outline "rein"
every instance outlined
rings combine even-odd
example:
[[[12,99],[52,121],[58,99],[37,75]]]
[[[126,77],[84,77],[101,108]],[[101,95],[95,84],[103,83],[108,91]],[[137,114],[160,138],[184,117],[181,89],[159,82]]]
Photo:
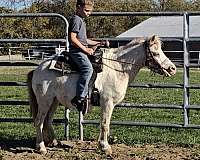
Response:
[[[111,61],[118,62],[124,64],[128,64],[137,66],[140,66],[134,63],[122,61],[114,59],[102,57],[102,59],[108,60]],[[145,40],[144,45],[147,50],[147,53],[151,53],[151,52],[147,43],[147,40],[146,42]],[[150,57],[149,59],[147,54],[147,58],[147,59],[145,63],[145,67],[146,66],[148,65],[146,65],[148,62],[147,61],[152,59]],[[153,55],[151,54],[149,54],[152,58],[153,60]],[[104,65],[103,62],[102,64]]]
[[[102,56],[101,58],[107,60],[115,62],[118,62],[122,64],[128,64],[136,66],[140,66],[139,65],[134,63],[122,61],[114,59],[108,58],[106,58]],[[104,65],[106,64],[101,63]],[[146,41],[145,40],[145,42],[146,42]],[[146,45],[145,46],[146,48]],[[145,62],[145,64],[146,64],[146,63]]]
[[[163,71],[166,75],[167,74],[169,73],[166,73],[165,68],[163,66],[168,59],[167,57],[160,65],[158,62],[154,57],[154,56],[151,50],[150,49],[149,45],[147,40],[146,40],[143,45],[144,45],[146,52],[146,57],[145,66],[146,66],[152,71],[156,73],[163,74]],[[123,64],[127,64],[137,66],[141,66],[139,65],[134,63],[122,61],[114,59],[108,58],[106,58],[102,56],[102,60],[103,59],[111,61],[118,62]],[[104,63],[101,64],[105,65]]]
[[[107,59],[105,60],[113,61],[126,64],[137,65],[137,64],[129,62],[121,61],[109,58],[102,57],[102,59]]]

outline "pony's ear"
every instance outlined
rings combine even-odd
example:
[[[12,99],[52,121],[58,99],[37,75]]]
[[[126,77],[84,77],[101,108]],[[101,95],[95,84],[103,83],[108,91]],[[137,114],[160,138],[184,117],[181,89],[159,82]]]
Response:
[[[150,39],[150,41],[154,42],[156,38],[156,35],[153,35]]]

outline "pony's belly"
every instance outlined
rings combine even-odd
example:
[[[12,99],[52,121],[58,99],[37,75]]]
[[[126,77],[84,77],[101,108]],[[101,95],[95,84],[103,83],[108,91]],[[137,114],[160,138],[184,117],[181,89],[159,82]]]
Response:
[[[71,104],[71,100],[75,97],[76,93],[76,88],[77,78],[73,77],[75,78],[64,76],[57,78],[57,80],[55,82],[55,86],[56,86],[54,91],[56,96],[56,97],[61,104],[68,108],[72,108],[73,106]]]

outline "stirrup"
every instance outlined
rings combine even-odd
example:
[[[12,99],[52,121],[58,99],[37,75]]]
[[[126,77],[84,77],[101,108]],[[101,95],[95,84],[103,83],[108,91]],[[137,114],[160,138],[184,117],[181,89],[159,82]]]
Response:
[[[82,113],[84,116],[87,112],[88,108],[87,104],[87,100],[85,98],[81,98],[76,96],[71,100],[71,104],[76,107],[78,111],[82,111]]]

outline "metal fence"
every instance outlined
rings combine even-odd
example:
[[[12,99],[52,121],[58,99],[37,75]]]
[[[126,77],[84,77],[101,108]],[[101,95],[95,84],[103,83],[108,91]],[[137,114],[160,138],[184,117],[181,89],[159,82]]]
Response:
[[[189,109],[200,109],[200,106],[194,105],[190,105],[189,100],[189,90],[192,89],[200,89],[200,85],[190,85],[189,82],[189,68],[192,67],[199,67],[200,65],[198,64],[190,64],[189,61],[189,47],[188,43],[191,41],[200,41],[200,38],[195,38],[189,37],[189,17],[191,16],[195,16],[200,15],[200,12],[100,12],[98,13],[94,13],[93,16],[182,16],[183,18],[183,37],[178,37],[174,40],[182,41],[183,45],[184,57],[183,71],[184,69],[183,78],[184,76],[183,83],[184,84],[160,85],[151,84],[139,85],[133,85],[135,84],[130,85],[130,87],[134,87],[155,88],[178,88],[183,89],[183,105],[153,104],[140,104],[142,105],[128,104],[126,103],[117,105],[116,107],[138,108],[146,108],[167,109],[179,109],[183,110],[183,125],[178,124],[158,123],[143,122],[125,121],[111,121],[111,125],[116,125],[137,126],[159,127],[164,127],[185,128],[194,128],[199,129],[200,125],[193,125],[189,124]],[[99,121],[93,120],[84,120],[82,115],[80,113],[79,118],[79,125],[80,123],[79,131],[80,139],[83,140],[83,125],[92,124],[99,124]]]
[[[59,18],[64,22],[65,28],[65,35],[63,39],[30,39],[26,38],[18,39],[0,39],[0,43],[44,43],[42,42],[49,43],[58,43],[56,44],[64,43],[66,51],[70,50],[69,49],[68,34],[68,29],[69,25],[67,19],[62,15],[54,13],[18,13],[14,14],[0,14],[0,18],[3,17],[7,18],[20,17],[54,17]],[[37,66],[37,64],[27,61],[26,63],[24,60],[24,62],[2,61],[4,62],[0,62],[0,66]],[[69,111],[67,110],[65,110],[64,118],[62,119],[54,119],[53,123],[61,123],[65,124],[65,131],[64,136],[68,138],[69,132],[66,132],[70,129],[68,127]],[[0,105],[29,105],[29,103],[28,101],[10,100],[1,100],[0,103]],[[30,118],[0,118],[0,122],[32,122],[32,119]],[[10,82],[0,82],[0,86],[26,86],[26,83]]]
[[[168,109],[180,109],[184,111],[183,116],[183,125],[177,124],[151,123],[147,122],[121,121],[111,121],[111,125],[116,125],[139,126],[162,127],[189,128],[195,128],[199,129],[200,125],[191,125],[189,122],[189,118],[188,109],[200,109],[199,105],[190,105],[189,100],[189,89],[199,89],[200,87],[199,85],[189,85],[189,67],[199,67],[199,64],[189,64],[189,52],[188,43],[191,41],[200,41],[200,38],[194,38],[189,36],[189,17],[192,16],[200,15],[200,12],[140,12],[96,12],[91,16],[182,16],[184,24],[183,27],[183,37],[178,37],[172,40],[181,41],[183,44],[184,58],[184,62],[183,67],[184,71],[183,75],[184,79],[184,84],[166,84],[168,85],[162,84],[130,84],[129,87],[152,88],[176,88],[183,89],[183,105],[155,104],[142,104],[138,105],[125,103],[117,105],[116,107],[133,108],[145,108]],[[0,17],[50,17],[54,16],[59,17],[63,19],[66,25],[66,39],[0,39],[0,42],[4,43],[11,42],[36,42],[34,43],[41,42],[66,42],[66,48],[68,51],[68,46],[67,33],[68,23],[66,19],[62,15],[56,14],[46,13],[41,14],[0,14]],[[91,124],[99,124],[99,121],[93,120],[84,120],[82,115],[80,112],[79,117],[79,135],[81,140],[83,140],[83,131],[84,125]],[[65,123],[65,138],[69,138],[68,122],[69,120],[69,111],[66,109],[64,119],[54,120],[54,122]],[[0,101],[0,105],[28,105],[28,101]],[[0,121],[3,122],[31,122],[31,119],[19,119],[1,118]],[[24,86],[27,84],[21,84],[13,82],[1,82],[0,85],[9,86],[13,85],[18,86]],[[10,62],[5,62],[0,64],[1,65],[10,65]],[[122,39],[115,39],[116,42],[123,41]]]

